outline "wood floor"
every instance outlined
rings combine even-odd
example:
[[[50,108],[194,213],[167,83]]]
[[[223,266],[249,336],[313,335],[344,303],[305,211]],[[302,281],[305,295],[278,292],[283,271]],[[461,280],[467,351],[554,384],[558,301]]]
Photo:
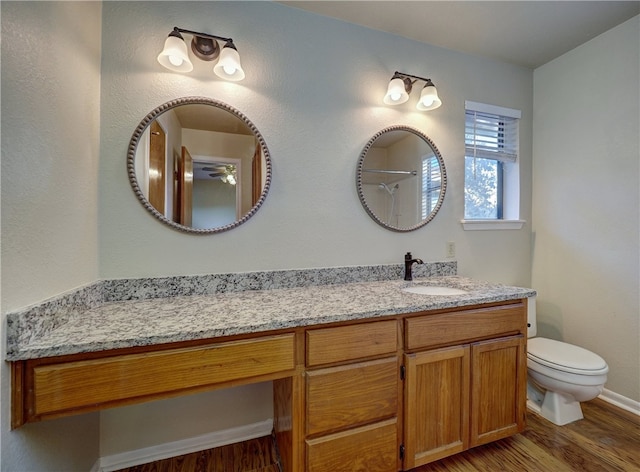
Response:
[[[524,432],[515,436],[467,451],[431,464],[411,470],[414,472],[585,472],[640,472],[640,419],[601,400],[596,400],[582,404],[585,419],[559,428],[530,411],[527,416],[527,426]],[[117,472],[280,472],[277,459],[277,452],[270,437],[254,440],[126,469]]]
[[[640,417],[619,409],[601,400],[597,399],[582,404],[584,419],[561,427],[556,426],[532,412],[528,410],[526,428],[523,433],[486,445],[465,452],[413,470],[412,472],[495,472],[499,471],[512,472],[614,472],[640,472]]]
[[[148,464],[123,469],[116,472],[281,472],[274,439],[269,436],[243,442],[159,461]]]

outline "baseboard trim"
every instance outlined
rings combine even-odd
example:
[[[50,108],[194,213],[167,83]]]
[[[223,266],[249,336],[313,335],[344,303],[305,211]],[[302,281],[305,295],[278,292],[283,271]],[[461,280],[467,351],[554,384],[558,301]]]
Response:
[[[632,413],[636,415],[640,416],[640,402],[631,399],[606,389],[603,389],[603,392],[597,397],[620,408],[624,410]]]
[[[271,434],[273,427],[273,418],[264,421],[220,431],[214,432],[191,438],[112,455],[99,458],[90,472],[110,472],[151,462],[177,456],[257,438]]]
[[[273,420],[269,419],[264,421],[225,430],[215,432],[191,438],[112,455],[99,458],[92,468],[90,472],[110,472],[155,461],[239,442],[264,436],[271,434],[273,427]],[[604,389],[599,398],[624,410],[640,416],[640,402],[628,398],[609,390]]]

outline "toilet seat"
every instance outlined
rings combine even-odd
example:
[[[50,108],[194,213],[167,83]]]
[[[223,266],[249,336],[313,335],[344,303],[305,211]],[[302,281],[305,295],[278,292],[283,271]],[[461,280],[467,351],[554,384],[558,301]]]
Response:
[[[530,360],[550,368],[564,372],[590,376],[591,375],[601,375],[608,372],[608,367],[605,361],[598,355],[581,347],[550,339],[544,338],[528,338],[527,356]]]

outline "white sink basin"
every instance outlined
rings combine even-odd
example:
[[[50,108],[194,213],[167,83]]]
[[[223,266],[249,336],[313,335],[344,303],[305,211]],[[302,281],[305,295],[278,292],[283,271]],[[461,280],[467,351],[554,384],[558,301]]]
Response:
[[[402,288],[403,291],[416,294],[429,295],[447,296],[456,295],[460,295],[468,293],[467,291],[455,288],[443,286],[414,285]]]

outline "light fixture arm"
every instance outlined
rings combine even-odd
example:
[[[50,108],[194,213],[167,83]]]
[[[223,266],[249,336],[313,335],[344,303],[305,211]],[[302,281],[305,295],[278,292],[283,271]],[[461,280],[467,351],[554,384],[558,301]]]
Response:
[[[393,78],[399,78],[403,79],[407,78],[412,79],[416,79],[411,81],[412,86],[417,80],[421,80],[424,81],[429,84],[433,85],[431,79],[425,78],[418,76],[413,75],[404,73],[403,72],[395,71]]]
[[[209,34],[205,33],[197,32],[177,27],[174,27],[173,30],[174,33],[184,33],[189,34],[195,36],[227,42],[233,43],[232,38],[228,38]]]

